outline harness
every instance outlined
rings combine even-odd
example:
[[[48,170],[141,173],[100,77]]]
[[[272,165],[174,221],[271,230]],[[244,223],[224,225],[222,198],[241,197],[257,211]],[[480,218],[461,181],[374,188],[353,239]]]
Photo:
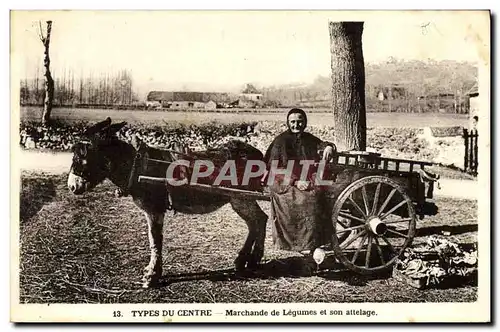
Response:
[[[127,185],[124,190],[119,190],[119,196],[122,197],[126,197],[130,195],[131,188],[132,188],[135,182],[138,177],[138,166],[140,165],[140,161],[142,161],[142,155],[139,151],[139,149],[135,149],[131,170],[129,174]]]
[[[147,152],[143,151],[147,145],[143,142],[136,148],[134,153],[132,165],[128,178],[127,185],[124,190],[120,188],[115,192],[118,197],[125,197],[129,196],[132,188],[137,182],[141,172],[141,165],[146,164],[145,168],[147,168],[147,163],[151,162],[164,163],[170,164],[172,162],[169,161],[150,158],[147,157]],[[161,149],[161,151],[168,152],[174,161],[178,159],[175,155],[182,156],[188,158],[192,158],[192,156],[186,153],[173,150],[165,149]],[[173,210],[173,203],[170,191],[167,190],[166,210]]]

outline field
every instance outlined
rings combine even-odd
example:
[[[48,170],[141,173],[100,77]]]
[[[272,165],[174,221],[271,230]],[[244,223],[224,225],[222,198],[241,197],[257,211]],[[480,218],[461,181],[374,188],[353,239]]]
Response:
[[[134,302],[165,303],[196,302],[200,303],[311,302],[469,302],[477,300],[477,287],[474,282],[454,288],[434,289],[420,291],[400,283],[386,275],[368,279],[341,269],[330,256],[325,268],[318,272],[300,256],[273,249],[268,225],[263,266],[254,273],[239,274],[234,271],[232,263],[246,236],[246,225],[227,205],[212,214],[195,216],[167,213],[164,230],[164,284],[158,289],[141,289],[142,270],[149,260],[147,227],[142,214],[133,204],[130,198],[118,198],[113,195],[115,187],[107,181],[92,192],[82,196],[71,196],[66,187],[66,173],[58,175],[24,172],[22,178],[20,225],[20,303],[130,303]],[[477,201],[439,198],[437,202],[441,213],[418,222],[417,236],[414,243],[424,242],[428,236],[446,231],[450,233],[449,239],[462,243],[476,242],[477,226]],[[268,203],[261,203],[264,210],[269,211]]]
[[[288,109],[254,110],[238,110],[230,109],[223,112],[200,112],[162,111],[115,110],[54,108],[52,114],[53,118],[69,122],[88,121],[99,121],[105,119],[108,115],[114,121],[127,121],[131,123],[153,123],[160,124],[164,122],[181,122],[187,124],[196,124],[217,121],[224,123],[260,121],[283,121]],[[466,126],[468,121],[468,115],[458,114],[424,113],[420,114],[414,113],[367,113],[367,127],[409,127],[416,128],[434,126],[440,127],[459,126]],[[312,110],[305,109],[308,114],[308,122],[310,126],[330,124],[333,122],[331,113],[326,109],[318,109]],[[41,116],[41,108],[35,107],[22,107],[21,112],[21,120],[39,120]]]

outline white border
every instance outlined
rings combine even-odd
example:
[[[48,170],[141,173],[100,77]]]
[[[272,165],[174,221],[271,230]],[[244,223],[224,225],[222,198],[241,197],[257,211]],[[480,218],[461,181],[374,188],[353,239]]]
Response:
[[[118,4],[111,4],[107,5],[101,1],[85,1],[84,4],[73,6],[70,8],[79,9],[106,9],[110,8],[123,9],[143,9],[147,8],[164,9],[184,9],[197,8],[216,9],[223,8],[246,9],[262,9],[283,8],[278,4],[274,4],[270,1],[255,1],[250,4],[246,2],[240,6],[230,3],[228,7],[223,4],[215,2],[210,2],[211,7],[207,7],[205,2],[199,1],[186,1],[178,2],[179,6],[172,4],[160,7],[151,6],[149,1],[140,1],[141,6],[137,7],[138,2],[123,1]],[[68,8],[68,3],[61,1],[53,1],[49,4],[46,2],[41,3],[32,1],[27,2],[14,1],[9,8],[16,9],[29,9],[38,8],[51,9]],[[398,1],[398,9],[414,9],[418,8],[435,9],[441,9],[446,8],[435,1],[418,1],[418,3],[413,4],[406,2],[402,3]],[[446,4],[457,7],[445,7],[448,9],[487,8],[491,8],[492,4],[488,1],[461,2],[455,1]],[[297,1],[291,1],[287,3],[286,8],[307,9],[334,9],[319,5],[319,1],[307,1],[306,3]],[[4,12],[3,27],[7,26],[6,33],[1,34],[5,41],[2,45],[7,46],[5,51],[7,68],[4,72],[9,72],[9,52],[8,45],[9,37],[8,24],[9,20],[8,16],[8,12]],[[356,2],[351,1],[342,9],[374,8],[370,2],[356,6]],[[10,96],[9,92],[10,80],[2,90],[4,94],[3,100],[7,101],[6,110],[10,108],[8,101]],[[384,3],[381,1],[377,1],[377,9],[396,9],[389,3]],[[17,139],[17,135],[13,136],[9,136],[1,140],[2,147],[8,152],[7,142],[11,139]],[[8,202],[11,196],[6,193],[7,186],[4,186],[4,191],[7,195],[3,197],[3,202]],[[3,225],[9,225],[10,215],[6,214]],[[10,111],[0,113],[10,120]],[[9,211],[10,206],[5,206],[3,212]],[[9,128],[5,128],[2,133],[9,133]],[[8,246],[3,252],[8,253],[10,248]],[[11,121],[2,121],[6,126]],[[5,170],[2,174],[9,174]],[[444,314],[442,308],[439,313]],[[3,232],[3,234],[9,234],[9,232]],[[5,245],[9,241],[4,241]],[[9,310],[4,310],[4,312],[9,312]],[[495,39],[497,34],[494,32]],[[339,10],[342,4],[339,4]],[[493,295],[492,299],[497,297]],[[491,55],[496,55],[496,52]]]

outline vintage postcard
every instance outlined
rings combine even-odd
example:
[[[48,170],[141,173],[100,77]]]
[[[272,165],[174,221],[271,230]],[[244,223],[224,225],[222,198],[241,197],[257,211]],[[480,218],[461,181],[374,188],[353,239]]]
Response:
[[[19,11],[10,12],[11,108],[11,322],[314,322],[491,322],[490,211],[490,11]]]

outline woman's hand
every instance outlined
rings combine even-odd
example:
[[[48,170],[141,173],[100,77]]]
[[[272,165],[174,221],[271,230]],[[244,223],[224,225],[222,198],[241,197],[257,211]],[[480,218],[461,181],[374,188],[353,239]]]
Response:
[[[324,149],[323,153],[323,157],[322,159],[329,161],[333,158],[334,150],[335,149],[331,146],[328,146]]]
[[[299,180],[294,183],[299,190],[304,191],[308,189],[309,189],[310,183],[307,181],[305,181]]]

